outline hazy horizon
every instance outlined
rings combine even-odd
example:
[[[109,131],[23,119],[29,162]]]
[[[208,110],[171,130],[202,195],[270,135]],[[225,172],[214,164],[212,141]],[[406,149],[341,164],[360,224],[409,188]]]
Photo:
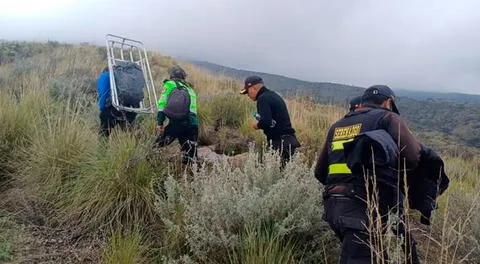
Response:
[[[276,74],[313,82],[332,82],[365,87],[380,83],[390,85],[393,89],[480,94],[480,55],[478,51],[480,36],[476,30],[480,25],[480,18],[477,14],[480,7],[480,1],[469,0],[459,1],[442,0],[429,2],[408,0],[404,1],[314,1],[300,0],[296,2],[287,1],[219,0],[179,0],[175,2],[142,0],[134,1],[53,0],[35,1],[18,0],[3,4],[0,13],[0,39],[11,40],[40,41],[51,40],[70,43],[87,42],[98,45],[104,45],[104,35],[110,33],[144,41],[148,49],[167,55],[209,62],[233,68]]]

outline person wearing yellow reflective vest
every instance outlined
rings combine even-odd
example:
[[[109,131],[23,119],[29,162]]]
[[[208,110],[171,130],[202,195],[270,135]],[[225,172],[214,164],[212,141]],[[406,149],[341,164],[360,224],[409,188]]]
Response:
[[[421,148],[420,142],[412,135],[405,122],[400,116],[394,101],[395,95],[389,87],[384,85],[375,85],[366,89],[362,97],[362,106],[350,112],[332,126],[329,131],[323,149],[318,158],[315,170],[315,177],[325,186],[323,194],[324,202],[324,212],[323,219],[327,221],[342,243],[341,264],[377,263],[378,258],[372,258],[377,252],[373,252],[369,244],[373,243],[366,227],[369,225],[368,205],[365,201],[374,190],[371,186],[367,188],[367,184],[374,178],[376,182],[375,190],[379,194],[379,212],[382,220],[387,219],[389,210],[398,210],[400,216],[403,215],[403,196],[400,190],[398,175],[412,172],[417,166],[420,158]],[[396,150],[400,150],[399,157],[399,170],[390,166],[386,166],[369,177],[365,177],[364,173],[349,167],[347,158],[344,148],[353,142],[358,135],[374,130],[384,130],[387,137],[392,137]],[[406,237],[403,247],[407,258],[407,263],[419,263],[414,240],[405,230],[403,225],[399,225],[397,235]],[[371,157],[372,152],[362,153],[362,159]],[[380,259],[386,260],[387,255],[380,252]]]
[[[197,152],[197,143],[199,122],[197,116],[197,95],[186,80],[186,73],[180,66],[175,66],[169,70],[170,78],[163,82],[164,89],[157,104],[158,109],[157,118],[157,125],[156,130],[159,134],[155,143],[159,147],[163,147],[170,144],[176,139],[179,141],[182,152],[182,164],[188,164],[196,160]],[[164,126],[165,119],[168,119],[168,125]]]

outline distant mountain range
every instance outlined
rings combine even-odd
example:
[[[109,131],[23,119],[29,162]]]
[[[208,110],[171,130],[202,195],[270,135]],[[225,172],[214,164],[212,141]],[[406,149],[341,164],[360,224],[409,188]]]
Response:
[[[431,99],[435,99],[451,101],[467,102],[480,103],[480,95],[460,93],[451,93],[453,92],[445,93],[437,92],[421,91],[417,91],[398,89],[394,91],[398,96],[402,97],[408,97],[414,99],[419,99],[424,100]]]
[[[275,74],[242,70],[232,68],[203,61],[188,61],[201,68],[205,69],[214,73],[218,73],[237,78],[242,80],[251,75],[258,75],[263,78],[267,86],[279,92],[290,94],[300,93],[310,95],[314,94],[317,98],[319,102],[326,103],[342,103],[349,99],[362,93],[365,88],[363,87],[340,84],[336,83],[320,82],[310,82]],[[403,89],[394,89],[396,95],[400,97],[408,97],[412,99],[424,100],[429,99],[451,101],[480,103],[480,95],[467,94],[461,93],[449,93],[422,91],[415,91]]]
[[[397,101],[401,114],[418,133],[422,141],[429,145],[434,146],[438,149],[450,149],[459,146],[480,148],[480,95],[456,93],[447,93],[403,90],[404,89],[394,90],[398,97]],[[287,96],[310,96],[319,103],[328,104],[341,104],[346,107],[349,100],[354,97],[362,94],[365,88],[356,86],[324,82],[310,82],[273,74],[235,69],[203,61],[188,61],[196,66],[217,74],[222,74],[242,80],[251,75],[258,75],[262,77],[268,87]]]

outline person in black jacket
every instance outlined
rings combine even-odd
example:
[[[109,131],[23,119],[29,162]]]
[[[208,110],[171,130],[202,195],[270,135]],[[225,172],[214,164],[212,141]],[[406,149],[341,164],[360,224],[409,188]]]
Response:
[[[250,99],[257,102],[257,109],[256,120],[252,124],[252,129],[262,129],[267,138],[269,145],[272,149],[280,152],[282,158],[281,163],[282,169],[294,154],[296,150],[300,145],[295,135],[295,131],[292,127],[288,110],[284,100],[276,93],[268,89],[265,86],[262,79],[258,76],[251,76],[245,79],[245,85],[240,94],[247,94]]]
[[[372,249],[369,244],[375,245],[366,228],[369,222],[368,206],[365,201],[372,198],[372,182],[376,183],[375,189],[378,193],[378,209],[382,220],[387,219],[389,211],[394,210],[401,216],[403,212],[401,186],[398,186],[399,176],[404,172],[408,174],[416,169],[419,162],[421,150],[421,144],[411,133],[404,120],[400,117],[399,112],[395,104],[395,95],[389,87],[384,85],[376,85],[364,90],[361,107],[347,114],[330,128],[324,147],[318,158],[315,170],[315,177],[325,186],[324,193],[324,218],[330,225],[342,242],[342,251],[340,263],[345,264],[372,263]],[[398,225],[397,235],[407,238],[403,246],[407,257],[407,263],[419,263],[414,240],[406,230],[403,224]],[[375,142],[384,142],[374,152],[377,156],[371,160],[372,153],[370,146],[360,147],[360,143],[354,150],[351,145],[357,141],[360,135],[368,135],[376,138]],[[398,158],[388,158],[383,165],[379,163],[379,153],[395,154],[399,149]],[[377,130],[383,130],[387,133],[371,133]],[[357,153],[360,157],[351,156],[347,153]],[[357,161],[361,163],[361,167],[353,166]],[[367,151],[358,151],[361,147]]]

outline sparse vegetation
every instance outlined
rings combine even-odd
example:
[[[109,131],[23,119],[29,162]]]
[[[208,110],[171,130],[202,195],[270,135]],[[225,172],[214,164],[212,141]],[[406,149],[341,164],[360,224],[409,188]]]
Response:
[[[202,143],[218,144],[223,153],[249,151],[246,165],[239,168],[228,163],[208,164],[192,172],[178,166],[170,157],[170,150],[179,148],[151,149],[155,116],[140,116],[137,128],[130,131],[115,130],[108,142],[100,140],[97,135],[98,121],[95,94],[95,78],[105,64],[102,48],[86,45],[76,46],[57,43],[20,43],[0,42],[0,49],[0,199],[0,261],[29,262],[47,259],[56,263],[69,262],[140,263],[337,263],[339,244],[327,224],[322,219],[321,186],[313,177],[312,167],[330,124],[347,111],[339,106],[317,104],[307,98],[291,98],[287,100],[293,123],[302,145],[299,155],[282,172],[278,168],[279,158],[268,152],[260,152],[264,138],[261,132],[249,129],[254,103],[236,94],[240,90],[241,82],[223,76],[215,77],[188,65],[189,78],[198,92]],[[417,215],[412,214],[411,228],[418,238],[421,256],[425,263],[477,263],[480,258],[480,205],[478,196],[480,164],[475,152],[466,157],[454,152],[445,152],[446,170],[452,181],[451,186],[441,198],[430,229],[417,224]],[[38,247],[67,244],[52,253],[38,256],[25,249],[27,242],[12,235],[14,230],[24,233],[36,230],[35,237],[47,237],[49,242],[34,244]],[[167,73],[166,68],[176,63],[173,59],[152,53],[151,64],[158,91]],[[227,145],[235,138],[241,138],[236,148]],[[398,245],[393,242],[387,244],[394,253]],[[70,254],[72,248],[82,248],[82,253]],[[460,134],[469,132],[460,126],[456,132]],[[248,142],[257,142],[256,147],[249,147]],[[48,237],[62,234],[61,239]]]
[[[9,261],[12,259],[13,253],[13,247],[11,239],[10,240],[8,236],[9,236],[11,232],[5,232],[10,229],[9,225],[10,221],[8,217],[1,215],[0,218],[0,261]]]
[[[107,248],[103,251],[103,263],[110,264],[118,264],[141,263],[151,263],[146,256],[146,247],[142,244],[142,240],[141,233],[137,230],[131,232],[127,234],[123,234],[123,232],[117,231],[113,233],[109,239]]]

